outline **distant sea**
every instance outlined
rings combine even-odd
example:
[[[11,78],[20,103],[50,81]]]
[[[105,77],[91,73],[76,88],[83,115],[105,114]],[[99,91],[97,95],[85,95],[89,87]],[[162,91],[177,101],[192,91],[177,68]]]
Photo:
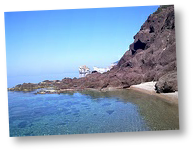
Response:
[[[77,72],[73,72],[71,73],[59,73],[51,74],[35,75],[28,75],[12,76],[8,76],[7,78],[7,82],[8,88],[14,87],[15,86],[19,84],[26,83],[37,83],[41,82],[45,80],[61,80],[66,77],[73,78],[75,78],[73,77],[79,78],[79,73]]]

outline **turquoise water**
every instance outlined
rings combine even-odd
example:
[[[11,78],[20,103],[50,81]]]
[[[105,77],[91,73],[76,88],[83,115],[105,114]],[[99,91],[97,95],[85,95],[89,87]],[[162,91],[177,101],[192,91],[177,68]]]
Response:
[[[178,108],[163,101],[150,96],[126,90],[118,90],[120,91],[100,92],[92,91],[74,92],[70,92],[63,94],[56,94],[34,95],[34,92],[30,92],[26,93],[22,92],[8,92],[9,114],[10,137],[23,136],[53,135],[77,134],[90,133],[126,132],[139,131],[160,130],[179,129],[178,114]]]

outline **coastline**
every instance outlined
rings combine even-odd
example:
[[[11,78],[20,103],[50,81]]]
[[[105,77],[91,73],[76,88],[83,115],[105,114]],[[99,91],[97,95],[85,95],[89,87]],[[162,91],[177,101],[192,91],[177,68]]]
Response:
[[[122,90],[133,90],[142,93],[152,95],[167,101],[169,104],[173,104],[178,105],[178,91],[174,92],[166,93],[156,93],[155,88],[155,84],[157,83],[152,81],[150,82],[145,82],[135,85],[131,85],[130,87],[123,89],[124,88],[114,87],[98,88],[86,88],[80,89],[72,88],[62,89],[58,89],[58,90],[53,87],[49,86],[47,86],[47,83],[43,82],[42,81],[40,85],[43,85],[43,87],[41,86],[36,86],[30,90],[25,88],[21,90],[15,90],[15,87],[11,88],[8,88],[8,91],[20,91],[27,92],[39,89],[35,94],[58,94],[66,92],[73,91],[89,90],[103,92],[110,91],[114,91],[119,89]],[[35,85],[37,84],[34,84],[30,83],[30,86]],[[51,81],[48,82],[55,82],[55,80]],[[27,87],[29,86],[27,83]]]
[[[168,103],[178,105],[178,91],[171,93],[156,93],[155,88],[155,86],[156,82],[144,82],[146,83],[136,84],[138,85],[133,85],[126,89],[130,90],[134,90],[142,93],[153,95],[157,97],[161,98],[168,101]]]

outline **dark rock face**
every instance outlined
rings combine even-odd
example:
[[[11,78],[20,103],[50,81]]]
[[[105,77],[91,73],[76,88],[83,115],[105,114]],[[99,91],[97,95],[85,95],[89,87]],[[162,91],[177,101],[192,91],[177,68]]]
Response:
[[[97,72],[93,72],[92,74],[88,74],[86,77],[77,79],[65,78],[60,81],[59,80],[53,81],[46,80],[38,84],[23,84],[10,89],[10,90],[25,91],[31,91],[38,88],[52,87],[56,90],[63,91],[68,89],[79,90],[87,88],[91,88],[102,89],[111,87],[120,88],[127,88],[132,85],[150,81],[158,81],[156,85],[157,92],[172,92],[177,90],[177,77],[176,52],[175,29],[174,6],[160,6],[157,11],[150,15],[146,21],[141,27],[140,31],[134,36],[134,42],[129,46],[129,50],[125,52],[125,53],[116,66],[115,66],[108,72],[102,74]]]
[[[163,93],[174,92],[178,90],[177,81],[177,73],[175,72],[171,72],[167,74],[166,74],[160,78],[159,79],[157,83],[155,85],[155,89],[157,93]]]
[[[156,12],[150,15],[146,21],[141,27],[140,31],[134,36],[134,42],[130,45],[129,49],[123,56],[120,60],[118,64],[118,68],[116,69],[121,69],[121,71],[126,71],[126,82],[130,85],[150,81],[158,81],[160,77],[172,71],[177,71],[176,58],[176,50],[175,33],[175,29],[174,6],[161,6]]]

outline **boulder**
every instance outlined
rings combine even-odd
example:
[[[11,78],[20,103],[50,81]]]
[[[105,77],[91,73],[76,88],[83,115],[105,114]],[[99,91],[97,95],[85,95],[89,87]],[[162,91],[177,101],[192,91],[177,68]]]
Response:
[[[159,78],[158,82],[155,85],[155,89],[157,93],[165,93],[174,92],[178,90],[177,81],[177,72],[172,72],[168,73]]]

